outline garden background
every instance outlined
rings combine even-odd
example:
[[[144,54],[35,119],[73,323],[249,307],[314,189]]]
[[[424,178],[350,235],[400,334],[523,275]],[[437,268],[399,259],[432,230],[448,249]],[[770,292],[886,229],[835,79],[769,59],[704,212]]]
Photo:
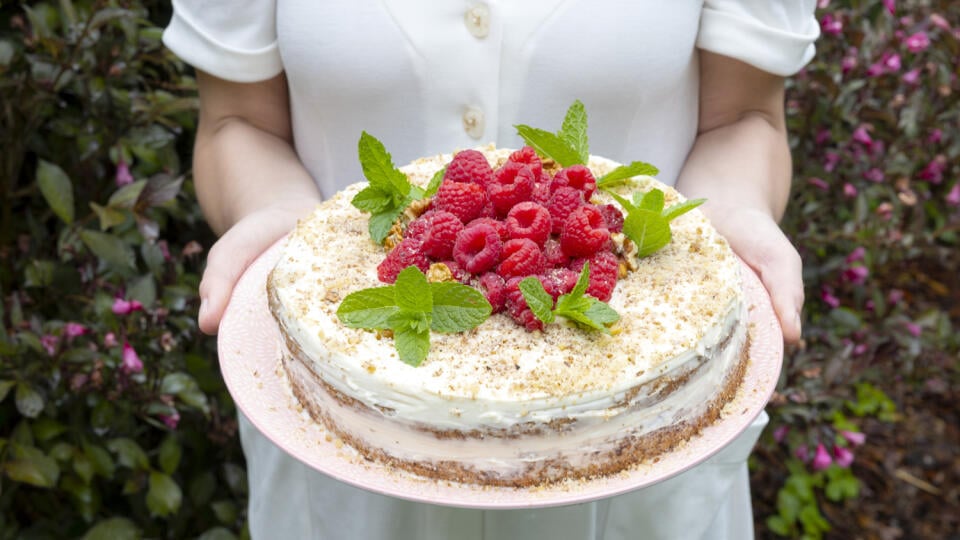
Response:
[[[0,3],[0,386],[0,538],[181,538],[228,539],[244,537],[246,484],[233,404],[217,371],[214,339],[200,334],[196,328],[197,287],[206,251],[213,241],[196,205],[189,169],[197,103],[192,72],[161,46],[160,36],[171,9],[166,2],[147,0],[54,0]],[[794,193],[784,226],[805,259],[806,302],[803,344],[787,350],[783,376],[769,409],[773,422],[751,461],[759,538],[960,539],[960,336],[960,173],[960,82],[960,4],[949,0],[821,0],[818,14],[823,30],[815,60],[788,83],[788,113],[795,168]]]

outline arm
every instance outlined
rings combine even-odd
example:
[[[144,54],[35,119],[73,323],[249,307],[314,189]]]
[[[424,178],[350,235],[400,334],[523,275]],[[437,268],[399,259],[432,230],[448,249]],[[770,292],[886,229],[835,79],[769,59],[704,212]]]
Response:
[[[200,288],[201,304],[198,322],[202,331],[212,334],[216,331],[235,284],[249,264],[294,226],[297,219],[312,210],[321,198],[318,190],[293,149],[286,81],[283,74],[264,82],[247,84],[233,83],[202,73],[197,73],[200,99],[200,117],[195,145],[194,172],[197,195],[204,214],[213,230],[222,237],[210,248]]]
[[[786,341],[795,343],[800,337],[800,311],[804,300],[801,258],[777,224],[783,213],[788,199],[791,180],[791,157],[786,137],[783,82],[781,78],[728,57],[700,51],[700,105],[698,135],[677,183],[678,189],[689,197],[703,197],[709,200],[702,208],[721,233],[727,238],[735,252],[756,272],[769,292]]]

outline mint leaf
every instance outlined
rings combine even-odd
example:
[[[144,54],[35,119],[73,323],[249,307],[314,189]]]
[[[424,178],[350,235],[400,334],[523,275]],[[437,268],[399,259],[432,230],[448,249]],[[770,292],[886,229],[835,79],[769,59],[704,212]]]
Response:
[[[638,161],[634,161],[627,165],[621,165],[608,173],[597,179],[597,186],[602,189],[617,185],[628,179],[638,176],[656,176],[659,172],[658,168],[648,163]]]
[[[438,190],[447,170],[447,166],[445,166],[436,172],[431,179],[426,188],[421,198],[430,197],[434,196]]]
[[[707,199],[692,199],[675,205],[663,211],[664,218],[670,221],[686,213],[703,204]]]
[[[523,279],[518,286],[528,306],[536,317],[543,322],[548,324],[554,322],[555,317],[552,311],[553,305],[553,298],[544,288],[539,279],[531,276]]]
[[[399,202],[409,193],[410,185],[406,175],[394,166],[392,159],[382,143],[374,137],[363,131],[358,144],[358,150],[361,167],[365,176],[371,185],[379,187],[387,192],[394,194],[394,201]]]
[[[430,313],[433,305],[432,291],[423,272],[415,266],[408,266],[399,273],[394,284],[396,301],[396,305],[402,310],[415,312]]]
[[[589,263],[585,263],[576,285],[571,292],[558,298],[553,314],[557,316],[561,316],[581,326],[609,333],[608,325],[619,320],[619,314],[605,303],[585,293],[589,283]]]
[[[391,206],[393,201],[389,193],[376,186],[369,185],[355,195],[351,201],[352,205],[362,211],[373,213],[379,212]]]
[[[524,125],[515,125],[517,132],[529,146],[542,156],[548,157],[565,167],[576,164],[584,164],[577,149],[573,148],[568,142],[556,134],[540,129]]]
[[[365,289],[351,293],[344,298],[337,310],[337,317],[347,326],[353,328],[382,329],[391,328],[387,320],[398,311],[395,299],[394,285]]]
[[[589,307],[584,312],[585,316],[592,321],[599,323],[605,327],[619,320],[620,318],[619,314],[607,304],[592,297],[588,296],[584,297],[592,300]]]
[[[385,240],[394,224],[405,209],[401,206],[397,206],[377,213],[373,213],[370,218],[368,224],[368,230],[372,238],[376,243],[381,244]]]
[[[566,295],[561,296],[562,299],[565,296],[571,298],[578,298],[584,295],[589,285],[590,267],[589,262],[585,262],[574,288]]]
[[[429,313],[400,309],[387,320],[391,328],[396,332],[411,330],[417,333],[423,333],[429,331],[431,324],[431,318]]]
[[[394,331],[394,344],[401,361],[415,367],[420,365],[427,355],[430,347],[429,331],[417,331],[410,327],[406,327]]]
[[[432,291],[432,324],[431,329],[438,332],[460,332],[474,328],[488,318],[492,311],[492,307],[480,291],[472,287],[453,282],[430,283]]]
[[[627,214],[624,221],[623,233],[635,243],[638,249],[638,257],[644,257],[650,255],[668,244],[671,238],[671,232],[668,220],[660,213],[641,208],[636,208]]]
[[[663,192],[658,189],[653,189],[639,197],[639,193],[634,193],[634,201],[637,207],[643,209],[658,213],[662,213],[665,202],[665,197]]]
[[[573,104],[569,107],[558,135],[562,139],[573,149],[577,152],[580,164],[586,164],[589,159],[589,146],[587,132],[587,116],[583,103],[579,100],[575,100]]]

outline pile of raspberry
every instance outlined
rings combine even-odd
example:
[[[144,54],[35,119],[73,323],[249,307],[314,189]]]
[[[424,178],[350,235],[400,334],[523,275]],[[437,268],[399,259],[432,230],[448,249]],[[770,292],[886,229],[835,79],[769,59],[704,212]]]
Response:
[[[518,287],[520,281],[529,276],[537,277],[554,300],[572,290],[585,263],[590,263],[590,280],[587,293],[603,301],[610,299],[618,277],[619,260],[613,251],[611,233],[622,231],[624,216],[616,206],[590,203],[596,188],[596,180],[587,166],[575,165],[560,169],[551,174],[531,146],[512,153],[495,171],[482,153],[476,150],[464,150],[457,153],[446,169],[441,185],[424,213],[407,224],[403,236],[378,267],[378,278],[385,283],[393,283],[401,270],[413,264],[426,274],[433,263],[441,263],[447,266],[454,278],[481,291],[493,307],[493,312],[507,312],[517,324],[529,330],[542,330],[543,323],[533,315]]]

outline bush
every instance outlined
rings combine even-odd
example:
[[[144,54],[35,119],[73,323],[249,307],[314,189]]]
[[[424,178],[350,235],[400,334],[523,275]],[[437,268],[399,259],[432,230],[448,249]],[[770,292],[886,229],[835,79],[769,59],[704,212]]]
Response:
[[[199,335],[195,321],[202,247],[212,240],[196,204],[186,166],[196,109],[194,82],[186,70],[160,43],[161,26],[170,18],[163,3],[68,0],[56,3],[4,4],[0,11],[0,82],[3,204],[0,220],[0,317],[4,329],[0,342],[0,538],[183,538],[205,533],[204,538],[233,538],[244,529],[245,474],[236,434],[235,410],[219,375],[212,340]]]

